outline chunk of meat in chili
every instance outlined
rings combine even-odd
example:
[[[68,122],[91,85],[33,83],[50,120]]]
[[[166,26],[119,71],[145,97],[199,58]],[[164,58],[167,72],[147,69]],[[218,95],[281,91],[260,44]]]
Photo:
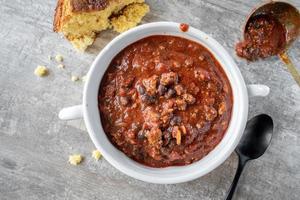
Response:
[[[155,146],[162,144],[162,134],[161,130],[157,127],[153,127],[150,129],[151,130],[147,132],[146,136],[149,144]]]
[[[160,84],[164,85],[165,86],[166,86],[177,83],[178,81],[178,76],[177,74],[173,72],[168,72],[170,73],[164,73],[161,75]]]
[[[143,85],[144,85],[147,92],[148,93],[150,94],[148,95],[155,95],[159,79],[160,78],[156,75],[151,76],[150,78],[146,79],[143,80]]]
[[[152,107],[148,107],[141,113],[143,113],[144,121],[145,119],[145,124],[147,124],[147,127],[154,127],[159,126],[160,119],[160,115],[159,112],[155,111]]]

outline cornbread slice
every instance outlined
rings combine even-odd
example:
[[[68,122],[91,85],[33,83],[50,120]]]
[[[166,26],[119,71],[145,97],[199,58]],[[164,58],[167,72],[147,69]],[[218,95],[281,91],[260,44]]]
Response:
[[[150,9],[145,9],[144,0],[58,0],[54,18],[54,32],[62,32],[67,39],[71,42],[74,47],[81,51],[83,51],[90,45],[94,42],[97,33],[101,31],[112,27],[111,23],[110,16],[119,16],[114,18],[115,30],[127,30],[126,26],[132,27],[138,23],[146,13]],[[119,15],[120,11],[129,5],[131,6],[125,11],[124,9],[124,16],[126,13],[126,20],[118,20],[121,16]],[[132,15],[135,19],[129,19]],[[127,24],[121,24],[123,23],[129,23]],[[134,4],[139,4],[138,6]]]

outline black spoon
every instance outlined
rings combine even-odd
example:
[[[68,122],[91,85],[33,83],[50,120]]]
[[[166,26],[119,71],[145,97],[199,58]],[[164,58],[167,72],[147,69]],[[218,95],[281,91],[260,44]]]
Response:
[[[271,141],[273,130],[273,121],[271,117],[265,114],[261,114],[253,118],[247,122],[246,128],[243,136],[240,142],[235,151],[238,155],[239,159],[238,167],[232,184],[231,185],[227,195],[226,200],[232,199],[236,187],[239,179],[244,167],[249,160],[256,159],[263,155],[269,145]]]

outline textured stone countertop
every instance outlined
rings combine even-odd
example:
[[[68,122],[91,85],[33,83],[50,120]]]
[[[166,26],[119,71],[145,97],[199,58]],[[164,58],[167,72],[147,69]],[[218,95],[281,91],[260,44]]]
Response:
[[[77,53],[68,42],[52,31],[52,21],[56,1],[36,0],[0,0],[0,150],[0,200],[11,200],[24,199],[28,200],[73,199],[137,200],[144,199],[200,199],[204,200],[223,199],[234,175],[238,159],[234,153],[220,166],[209,174],[194,181],[172,185],[158,185],[141,182],[123,174],[110,165],[105,159],[95,162],[90,155],[94,147],[86,131],[82,120],[62,121],[58,120],[58,113],[61,108],[81,103],[83,82],[72,82],[70,78],[72,74],[81,76],[85,75],[98,52],[117,34],[111,31],[104,31],[92,47],[85,54]],[[250,99],[249,118],[260,113],[266,113],[272,116],[275,122],[275,131],[271,146],[260,159],[250,162],[241,177],[235,199],[258,200],[262,199],[291,200],[300,199],[300,89],[276,56],[259,62],[249,63],[237,57],[234,52],[234,45],[241,37],[241,28],[246,16],[259,1],[231,0],[170,0],[166,1],[156,0],[148,0],[152,10],[145,18],[143,23],[163,20],[185,22],[209,34],[219,41],[233,57],[238,65],[247,83],[261,83],[270,86],[271,92],[269,96],[264,98],[259,97]],[[300,71],[300,43],[299,39],[288,53]],[[84,162],[78,166],[71,166],[68,162],[68,155],[79,152],[85,156]],[[39,78],[32,74],[37,65],[47,65],[50,69],[50,75],[45,78]],[[61,53],[65,59],[66,70],[57,69],[55,61],[48,61],[48,55],[54,56]],[[291,1],[300,9],[300,0]]]

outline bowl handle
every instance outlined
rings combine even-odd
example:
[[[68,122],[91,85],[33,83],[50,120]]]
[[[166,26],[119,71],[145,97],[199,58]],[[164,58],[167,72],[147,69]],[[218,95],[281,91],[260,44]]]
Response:
[[[247,88],[249,97],[258,96],[267,96],[269,94],[270,90],[270,88],[268,86],[259,84],[249,84],[251,85],[247,85]]]
[[[64,108],[61,110],[60,110],[59,114],[59,118],[62,120],[67,120],[78,119],[83,117],[83,109],[82,105],[78,105],[76,106],[75,106]]]

